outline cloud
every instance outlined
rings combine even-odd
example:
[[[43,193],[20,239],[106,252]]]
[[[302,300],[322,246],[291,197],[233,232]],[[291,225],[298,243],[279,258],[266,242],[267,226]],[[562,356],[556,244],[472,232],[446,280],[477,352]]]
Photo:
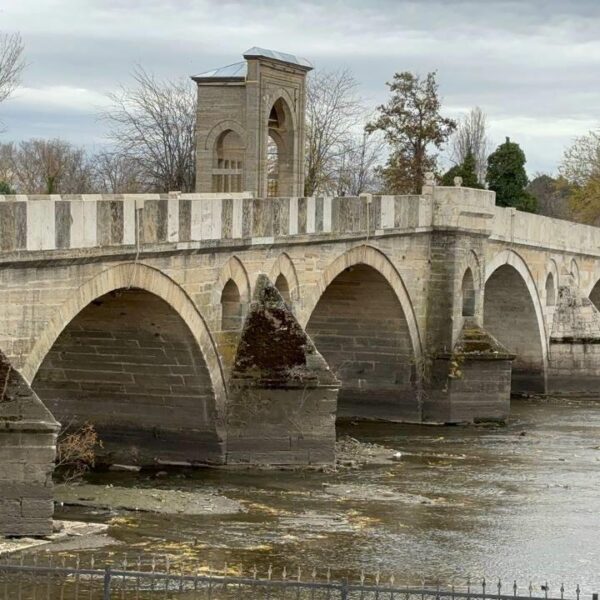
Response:
[[[500,141],[507,135],[521,143],[528,157],[530,170],[554,170],[564,147],[575,136],[600,125],[597,109],[600,104],[600,7],[596,0],[449,1],[347,0],[320,1],[276,0],[19,0],[0,10],[3,29],[21,31],[26,45],[29,64],[21,94],[0,107],[0,117],[9,128],[10,137],[51,135],[48,123],[77,121],[80,127],[65,128],[75,143],[102,139],[104,124],[97,121],[93,107],[120,83],[126,82],[136,62],[163,77],[183,77],[238,60],[242,51],[255,44],[305,55],[320,68],[350,67],[361,84],[362,93],[373,106],[386,100],[385,82],[397,71],[409,70],[423,73],[436,69],[447,113],[456,114],[478,104],[488,113],[492,136]]]

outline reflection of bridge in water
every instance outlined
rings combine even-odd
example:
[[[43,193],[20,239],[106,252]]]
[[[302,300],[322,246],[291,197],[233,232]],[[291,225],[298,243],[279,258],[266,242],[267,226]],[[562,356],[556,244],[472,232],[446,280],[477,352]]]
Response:
[[[456,422],[507,418],[510,392],[581,392],[596,390],[600,368],[600,284],[600,229],[494,207],[494,194],[488,191],[425,186],[423,196],[265,199],[187,195],[5,197],[0,203],[1,277],[1,349],[57,420],[66,423],[93,422],[105,441],[109,461],[315,463],[332,461],[335,413],[335,383],[319,358],[319,352],[339,380],[338,416],[424,422]],[[274,330],[268,332],[271,355],[281,358],[287,352],[286,331],[296,331],[294,355],[309,375],[298,384],[293,372],[272,382],[264,373],[236,372],[234,361],[252,298]],[[265,273],[294,313],[276,324],[272,317],[284,313],[266,292]],[[252,337],[243,341],[251,359],[259,352]],[[310,349],[304,331],[310,336],[318,353]]]

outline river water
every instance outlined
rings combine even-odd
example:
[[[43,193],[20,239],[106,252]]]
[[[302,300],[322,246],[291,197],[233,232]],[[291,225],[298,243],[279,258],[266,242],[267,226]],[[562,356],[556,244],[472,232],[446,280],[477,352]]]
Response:
[[[91,475],[92,482],[188,490],[210,490],[241,501],[248,511],[230,516],[169,516],[146,513],[110,513],[88,509],[63,507],[56,516],[110,522],[109,534],[116,542],[95,551],[97,555],[171,554],[173,561],[217,565],[249,565],[283,567],[332,568],[333,575],[357,576],[360,571],[394,573],[397,581],[464,581],[468,576],[538,584],[549,581],[555,594],[561,581],[570,593],[578,582],[583,588],[585,598],[600,590],[600,400],[540,401],[513,401],[511,421],[506,427],[460,426],[446,427],[366,423],[339,427],[339,434],[392,447],[402,453],[401,461],[389,465],[332,473],[319,472],[198,470],[177,472],[158,479],[145,474],[113,473]]]

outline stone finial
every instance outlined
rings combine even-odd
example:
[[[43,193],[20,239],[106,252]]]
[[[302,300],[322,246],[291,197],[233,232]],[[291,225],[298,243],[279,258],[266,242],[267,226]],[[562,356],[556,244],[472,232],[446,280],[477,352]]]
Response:
[[[434,186],[435,184],[435,176],[433,172],[427,172],[424,174],[425,180],[425,185],[428,186]]]
[[[458,176],[456,176],[455,178],[454,176],[453,182],[455,187],[461,187],[463,182],[463,181],[462,177]]]

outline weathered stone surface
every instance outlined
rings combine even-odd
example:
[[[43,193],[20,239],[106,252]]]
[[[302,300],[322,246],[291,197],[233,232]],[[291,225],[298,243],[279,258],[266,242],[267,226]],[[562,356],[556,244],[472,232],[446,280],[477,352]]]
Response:
[[[339,383],[277,290],[265,275],[259,275],[254,296],[242,332],[232,372],[227,412],[228,447],[227,456],[228,463],[242,462],[254,464],[309,464],[332,463],[334,458],[336,399]]]
[[[4,354],[0,352],[0,536],[39,536],[51,533],[53,508],[51,475],[54,464],[54,453],[58,424],[24,379],[13,367]]]

